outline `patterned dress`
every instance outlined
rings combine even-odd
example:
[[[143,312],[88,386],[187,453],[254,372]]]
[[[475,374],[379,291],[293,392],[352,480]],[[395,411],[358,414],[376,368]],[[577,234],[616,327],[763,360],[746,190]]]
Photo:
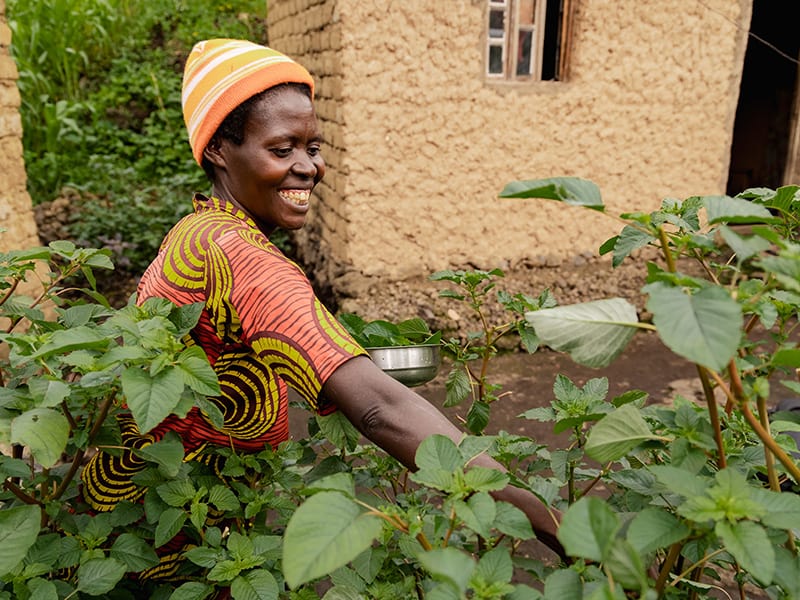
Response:
[[[172,415],[145,435],[141,434],[132,418],[123,415],[119,420],[124,447],[139,448],[162,438],[167,431],[178,432],[183,442],[186,460],[195,459],[208,444],[230,447],[246,452],[260,451],[267,445],[274,447],[289,438],[287,385],[296,390],[312,409],[324,415],[335,409],[319,397],[323,383],[341,364],[353,357],[365,353],[317,299],[305,274],[273,245],[249,217],[227,201],[195,195],[193,213],[183,218],[167,235],[156,258],[143,275],[137,292],[140,303],[151,297],[167,298],[179,306],[202,301],[206,306],[187,343],[202,346],[219,379],[222,395],[212,399],[224,416],[224,426],[218,430],[196,406],[182,419]],[[121,500],[137,501],[147,492],[130,479],[147,465],[129,451],[116,456],[101,451],[90,460],[82,474],[84,498],[96,512],[111,511]]]

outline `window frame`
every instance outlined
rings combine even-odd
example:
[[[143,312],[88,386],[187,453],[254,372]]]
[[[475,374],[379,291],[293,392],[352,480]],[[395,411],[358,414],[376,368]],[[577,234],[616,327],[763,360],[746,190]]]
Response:
[[[546,81],[566,81],[567,71],[573,0],[533,0],[533,24],[522,24],[520,17],[521,4],[526,0],[487,0],[485,15],[486,30],[485,35],[486,43],[484,76],[491,82],[526,83]],[[555,73],[553,79],[543,80],[542,75],[544,61],[547,11],[555,9],[559,10],[557,39],[554,56],[548,58],[553,61]],[[524,32],[530,32],[531,38],[530,65],[526,72],[518,73],[521,37]],[[503,27],[501,36],[496,34],[497,29],[491,29],[493,12],[503,12]],[[502,66],[502,72],[492,72],[493,62],[492,50],[500,47]]]

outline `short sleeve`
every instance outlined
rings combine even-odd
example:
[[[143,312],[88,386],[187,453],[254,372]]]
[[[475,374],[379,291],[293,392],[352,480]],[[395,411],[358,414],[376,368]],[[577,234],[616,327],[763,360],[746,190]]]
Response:
[[[216,303],[230,305],[216,313],[232,315],[242,339],[272,371],[300,394],[314,409],[325,410],[317,404],[322,386],[331,374],[344,362],[365,352],[317,298],[307,278],[297,265],[285,257],[278,249],[254,232],[240,230],[217,241],[219,252],[211,252],[216,258],[208,261],[207,279],[214,292],[207,295]]]

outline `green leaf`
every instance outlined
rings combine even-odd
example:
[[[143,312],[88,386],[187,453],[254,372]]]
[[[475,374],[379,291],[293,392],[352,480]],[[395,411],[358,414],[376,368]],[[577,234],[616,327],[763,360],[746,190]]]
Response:
[[[45,357],[54,354],[65,354],[72,351],[83,349],[88,349],[101,350],[107,348],[110,342],[108,338],[100,334],[95,328],[84,326],[63,330],[55,331],[48,342],[31,355],[33,359]]]
[[[722,287],[710,287],[702,289],[693,294],[661,284],[652,284],[644,287],[650,296],[646,306],[654,315],[653,320],[659,335],[666,345],[677,354],[691,361],[718,371],[723,369],[736,352],[741,337],[742,321],[741,308]]]
[[[159,495],[169,506],[176,507],[180,507],[192,501],[196,492],[194,485],[187,479],[182,479],[178,480],[171,480],[159,486],[156,491]]]
[[[453,471],[463,468],[466,462],[459,449],[455,443],[449,438],[441,434],[433,434],[422,441],[418,447],[416,452],[415,463],[419,469],[442,469],[446,471]]]
[[[618,582],[628,590],[640,590],[648,588],[647,577],[641,556],[633,546],[624,539],[618,538],[613,540],[603,566],[611,573],[615,582]]]
[[[155,547],[160,547],[174,538],[176,534],[180,531],[187,519],[187,515],[184,510],[177,508],[168,508],[161,513],[156,527],[154,543]]]
[[[137,367],[132,367],[125,370],[121,377],[122,387],[132,414],[141,432],[146,433],[159,424],[170,414],[180,401],[184,386],[181,372],[174,368],[165,368],[152,378],[147,371]]]
[[[545,600],[581,600],[583,597],[582,583],[579,575],[576,571],[569,569],[556,570],[545,579],[544,596]]]
[[[471,390],[470,379],[463,365],[456,364],[448,374],[445,384],[446,390],[446,398],[444,404],[445,407],[456,406],[465,400],[469,395]]]
[[[179,587],[169,596],[169,600],[203,600],[209,596],[213,591],[212,587],[199,582],[188,582],[183,584]]]
[[[59,460],[67,444],[70,428],[69,423],[62,413],[51,409],[41,408],[24,412],[12,420],[10,436],[11,442],[28,447],[38,463],[45,468],[50,468]]]
[[[598,562],[605,560],[606,554],[620,527],[619,518],[606,504],[603,500],[593,497],[583,497],[572,505],[563,516],[557,535],[569,555],[584,558]]]
[[[601,419],[590,431],[585,448],[586,454],[601,463],[617,460],[644,441],[659,439],[650,429],[635,406],[627,404],[618,408]]]
[[[637,514],[631,522],[627,531],[627,539],[634,548],[641,554],[647,554],[661,548],[665,548],[687,536],[690,532],[688,528],[672,514],[658,508],[646,508]]]
[[[574,177],[555,177],[537,180],[514,181],[507,184],[499,194],[500,198],[537,198],[561,201],[574,206],[581,206],[595,210],[603,211],[604,207],[598,186],[590,181]]]
[[[794,368],[800,368],[800,348],[784,348],[777,351],[773,354],[771,363],[775,366],[784,366]]]
[[[215,485],[210,491],[208,501],[214,507],[221,511],[233,511],[239,509],[240,505],[239,501],[234,493],[227,487],[223,485]]]
[[[739,564],[761,583],[765,585],[772,583],[775,571],[775,552],[765,530],[759,525],[750,521],[740,521],[733,524],[727,521],[717,521],[715,531],[722,541],[726,548]]]
[[[44,377],[29,380],[28,384],[31,394],[36,402],[38,408],[51,408],[57,406],[69,395],[70,391],[69,385],[60,380]]]
[[[510,582],[513,575],[513,564],[508,549],[501,546],[499,546],[486,553],[481,557],[475,570],[475,575],[482,577],[486,582]]]
[[[741,236],[728,227],[722,226],[720,232],[724,240],[735,254],[738,262],[742,262],[755,255],[769,248],[770,242],[762,237],[756,236]]]
[[[490,412],[490,405],[486,402],[477,399],[470,408],[467,415],[465,424],[468,430],[474,434],[479,434],[484,431],[489,422]]]
[[[499,531],[505,535],[524,540],[533,538],[535,536],[530,521],[522,510],[507,502],[501,501],[496,503],[496,517],[493,526]]]
[[[27,586],[31,593],[29,600],[59,600],[58,590],[55,584],[51,581],[36,577],[27,581]]]
[[[451,547],[435,549],[421,553],[418,557],[420,564],[437,579],[445,581],[454,586],[460,594],[464,594],[476,565],[471,557]]]
[[[534,328],[541,341],[555,350],[569,353],[574,361],[582,365],[596,368],[608,366],[623,351],[639,325],[635,307],[623,298],[614,298],[558,307],[525,313],[525,318]]]
[[[4,508],[0,513],[0,576],[4,576],[13,570],[25,556],[31,546],[35,543],[41,527],[41,521],[42,515],[40,507],[36,505],[28,505],[12,508]]]
[[[751,498],[765,509],[759,520],[766,526],[787,530],[796,529],[800,519],[800,495],[774,491],[753,487],[750,490]]]
[[[239,576],[234,579],[231,586],[231,593],[233,600],[277,600],[279,597],[279,588],[275,579],[269,571],[262,569],[258,569]]]
[[[320,430],[327,439],[338,448],[345,448],[349,451],[354,451],[360,439],[360,433],[344,415],[342,412],[338,411],[328,415],[316,417]]]
[[[485,538],[489,538],[492,524],[496,516],[495,502],[488,493],[476,493],[466,501],[458,501],[454,502],[454,506],[456,514],[468,527],[480,535]]]
[[[781,220],[773,216],[768,209],[763,206],[741,198],[734,198],[726,196],[707,196],[702,198],[702,203],[706,209],[709,225],[719,222],[732,223],[751,223],[755,222],[766,223],[777,223]]]
[[[333,571],[349,562],[370,546],[382,529],[381,522],[376,516],[366,513],[352,500],[336,492],[322,492],[311,497],[294,512],[287,526],[284,536],[283,570],[288,585],[293,589],[306,582]]]
[[[110,551],[110,557],[118,560],[124,563],[128,572],[139,572],[159,564],[159,558],[150,544],[142,538],[130,533],[122,533],[115,541]]]
[[[612,267],[616,268],[634,251],[649,244],[656,239],[654,236],[638,228],[628,225],[623,228],[619,236],[615,240],[613,250]]]
[[[787,598],[800,598],[800,557],[781,547],[776,547],[776,567],[774,577],[774,582],[781,586]]]
[[[155,462],[158,466],[159,470],[165,477],[170,478],[175,477],[178,473],[184,458],[184,447],[178,435],[173,432],[167,432],[162,440],[136,450],[135,453],[142,458],[148,461]]]
[[[216,373],[211,366],[205,353],[199,346],[191,346],[182,351],[177,358],[177,367],[182,375],[184,385],[190,388],[199,394],[210,396],[216,396],[220,394],[220,389]]]
[[[483,492],[495,491],[503,489],[509,483],[509,477],[504,473],[496,469],[478,466],[475,466],[466,471],[464,478],[464,483],[468,490]]]
[[[102,595],[112,590],[125,574],[126,568],[124,563],[114,558],[95,558],[81,564],[77,572],[78,590],[90,595]]]

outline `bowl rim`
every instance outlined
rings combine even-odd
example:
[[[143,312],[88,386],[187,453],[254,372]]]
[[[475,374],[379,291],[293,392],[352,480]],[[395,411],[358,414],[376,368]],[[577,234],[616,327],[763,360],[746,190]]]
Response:
[[[442,345],[438,343],[433,343],[429,344],[408,344],[404,345],[382,346],[363,346],[364,350],[390,350],[395,349],[399,350],[401,349],[424,348],[438,348]]]

